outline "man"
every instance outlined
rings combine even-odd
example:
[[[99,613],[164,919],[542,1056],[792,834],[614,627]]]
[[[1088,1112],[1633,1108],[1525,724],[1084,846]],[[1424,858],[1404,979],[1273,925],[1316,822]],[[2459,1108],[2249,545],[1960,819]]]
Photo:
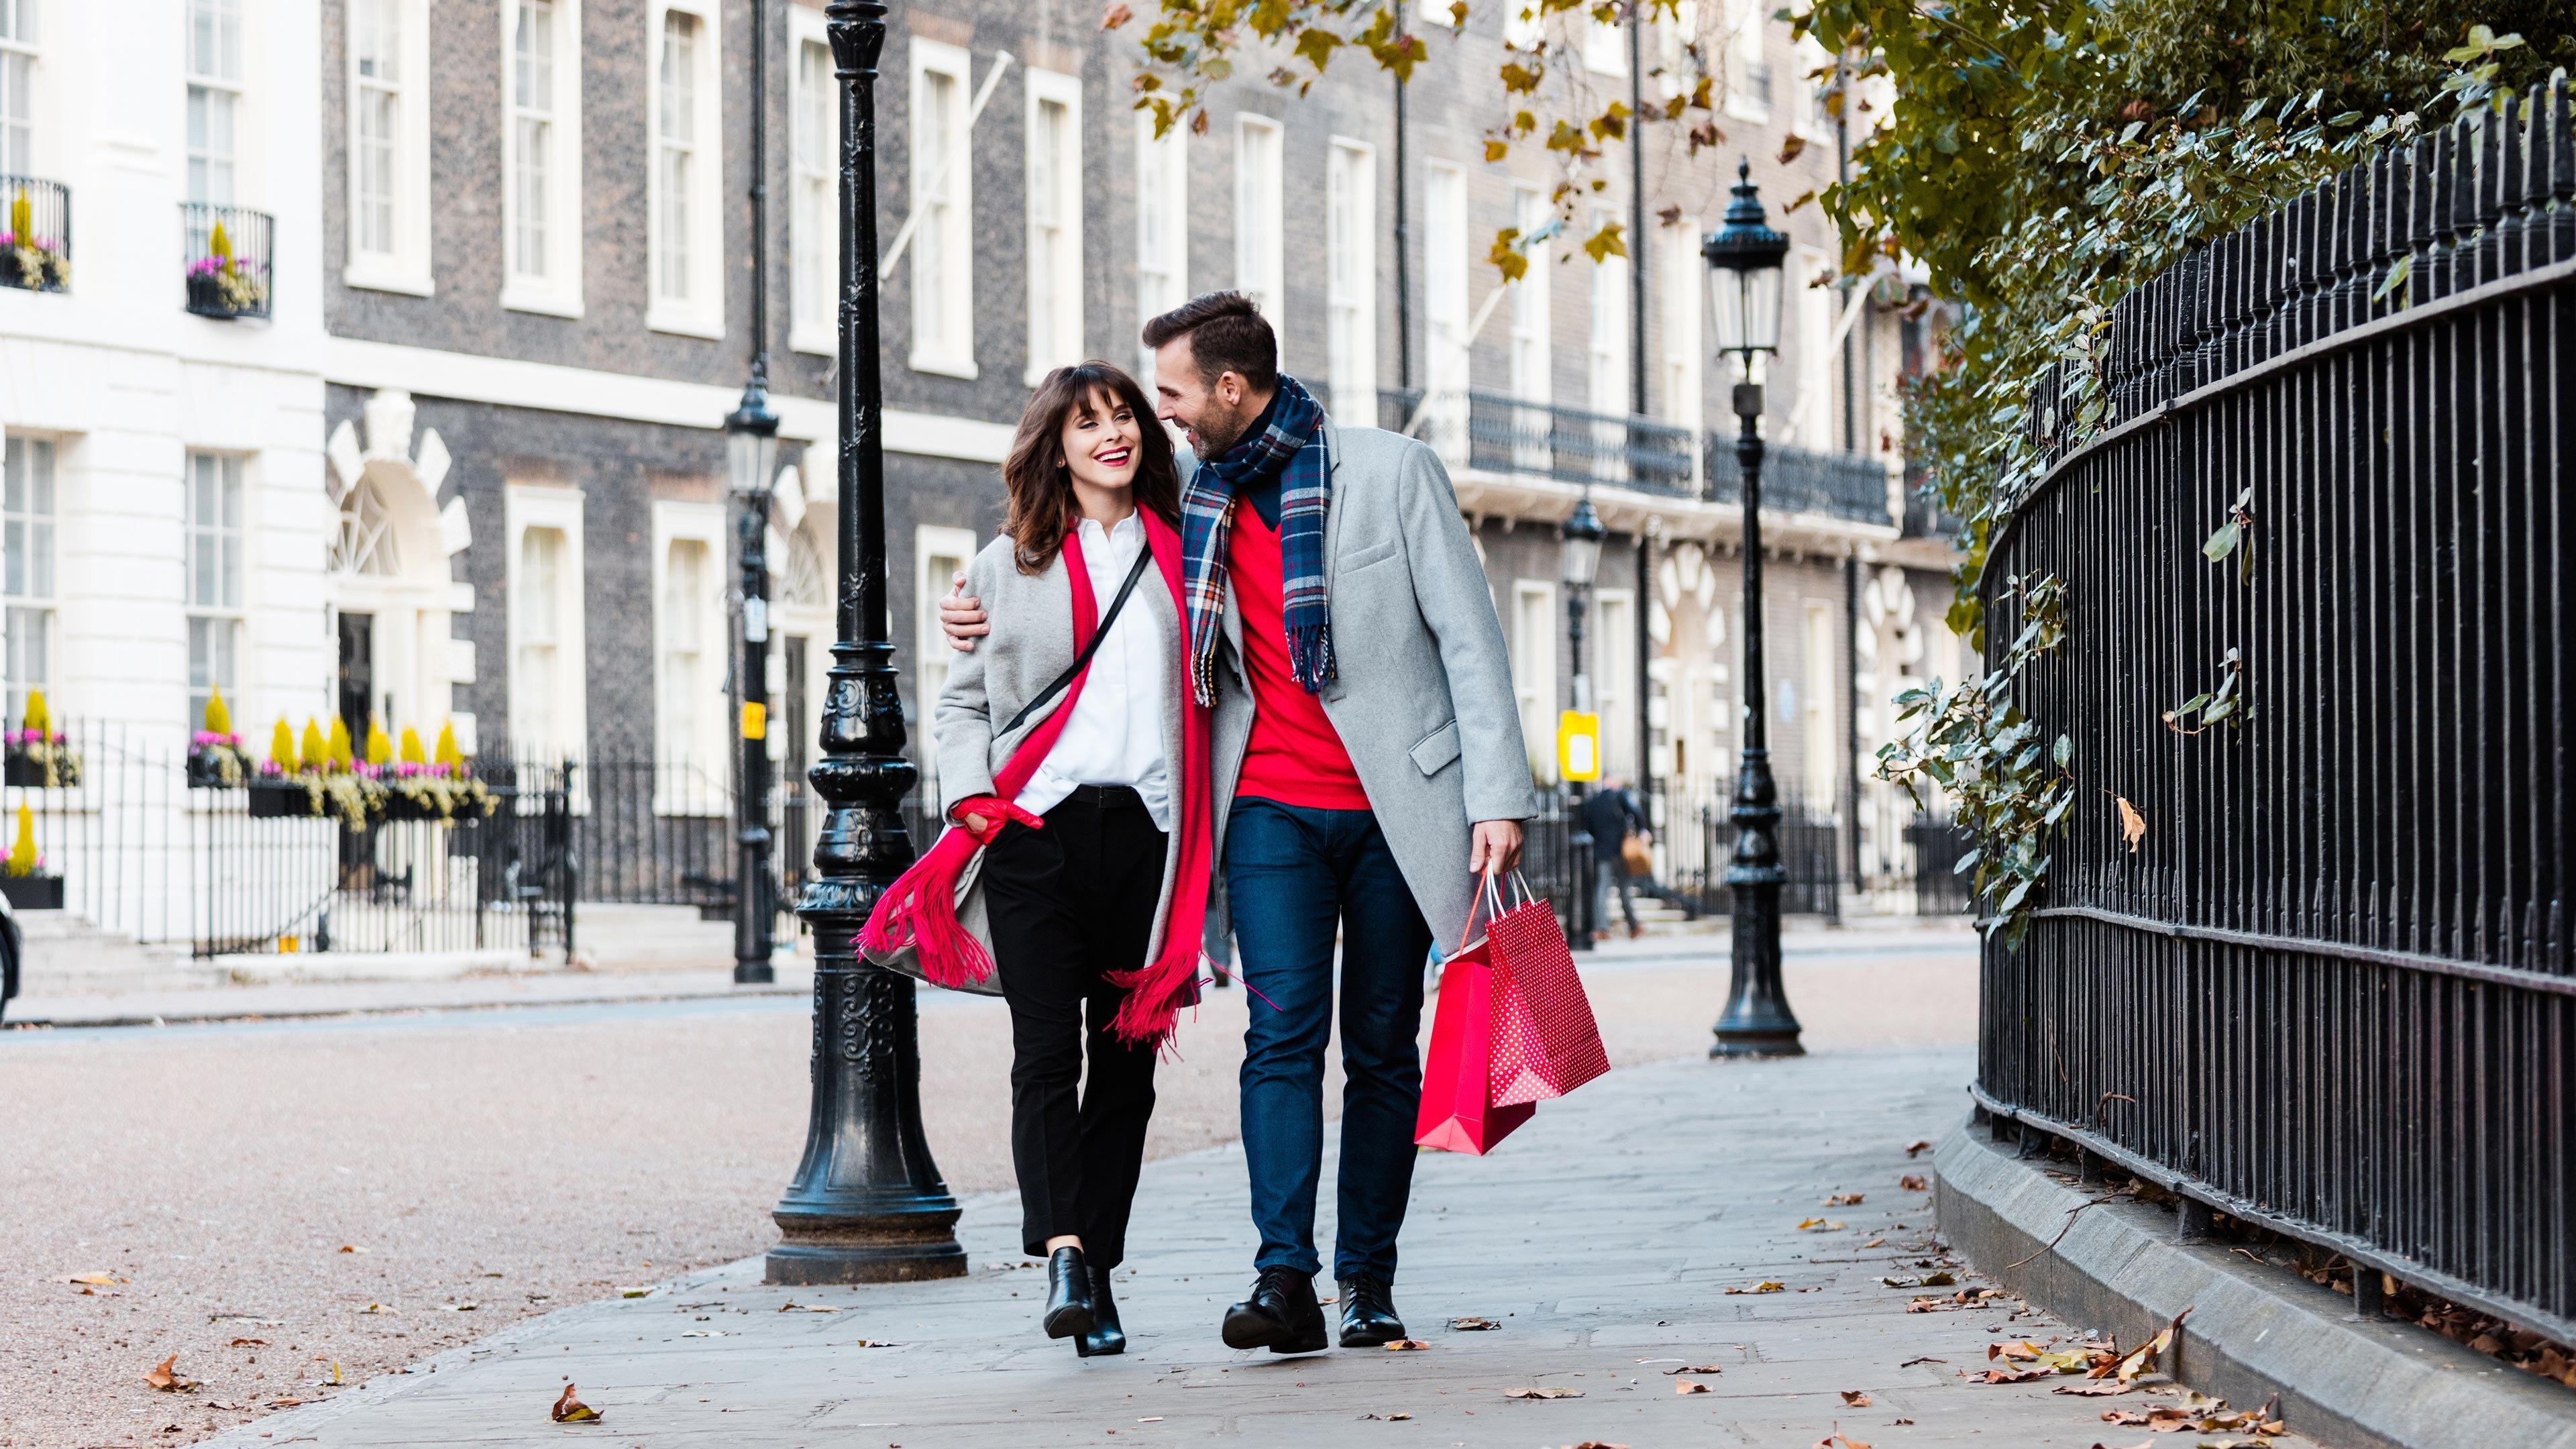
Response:
[[[1418,440],[1333,422],[1300,383],[1277,372],[1275,335],[1248,295],[1218,291],[1150,321],[1160,417],[1183,428],[1199,463],[1182,490],[1192,686],[1214,706],[1217,890],[1208,918],[1209,954],[1223,960],[1230,927],[1251,1001],[1241,1085],[1242,1123],[1259,1246],[1254,1291],[1222,1320],[1227,1345],[1298,1354],[1328,1347],[1312,1227],[1320,1170],[1324,1052],[1332,1024],[1335,944],[1340,937],[1344,1093],[1335,1260],[1343,1347],[1371,1347],[1406,1336],[1390,1295],[1415,1154],[1423,964],[1436,938],[1445,951],[1466,929],[1480,871],[1510,871],[1537,809],[1503,637],[1487,580],[1438,456]],[[960,649],[984,628],[976,599],[943,601],[943,622]]]
[[[1607,896],[1615,883],[1630,939],[1639,937],[1641,930],[1634,902],[1631,881],[1622,852],[1623,841],[1632,833],[1650,843],[1652,832],[1621,776],[1606,776],[1598,789],[1583,802],[1581,813],[1583,827],[1591,839],[1594,870],[1591,916],[1595,941],[1607,939]]]

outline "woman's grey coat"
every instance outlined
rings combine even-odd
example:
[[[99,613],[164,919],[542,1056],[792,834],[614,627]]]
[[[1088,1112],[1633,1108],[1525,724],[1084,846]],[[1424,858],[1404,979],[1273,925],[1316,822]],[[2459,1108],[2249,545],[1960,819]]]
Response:
[[[1002,535],[984,546],[969,565],[967,592],[982,601],[993,630],[972,652],[956,655],[936,705],[935,721],[941,818],[963,799],[995,793],[994,777],[1024,740],[1066,703],[1068,690],[1008,734],[995,733],[1071,665],[1075,657],[1071,579],[1064,553],[1033,577],[1017,570],[1012,539]],[[1125,610],[1151,619],[1165,656],[1169,690],[1162,706],[1162,731],[1176,827],[1181,817],[1183,794],[1181,689],[1185,680],[1180,615],[1157,559],[1138,580]],[[1143,966],[1160,953],[1177,882],[1181,831],[1168,833],[1163,885]],[[962,884],[958,913],[961,924],[990,950],[990,929],[982,898],[979,857]],[[1100,597],[1094,606],[1105,612],[1112,597]]]
[[[1444,953],[1459,940],[1476,893],[1468,867],[1474,821],[1532,819],[1539,811],[1508,657],[1489,582],[1437,452],[1421,441],[1376,428],[1345,428],[1327,421],[1324,427],[1331,483],[1326,529],[1326,569],[1337,676],[1318,697],[1348,753],[1411,892]],[[1229,589],[1213,736],[1217,876],[1207,919],[1206,947],[1217,960],[1230,959],[1222,867],[1224,832],[1256,711],[1241,668],[1241,614]],[[995,610],[995,641],[1009,630]]]

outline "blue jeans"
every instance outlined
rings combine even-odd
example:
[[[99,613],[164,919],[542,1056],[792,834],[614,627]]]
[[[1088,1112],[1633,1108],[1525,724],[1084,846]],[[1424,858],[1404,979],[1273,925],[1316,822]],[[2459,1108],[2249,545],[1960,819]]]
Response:
[[[1255,1268],[1282,1266],[1310,1275],[1320,1271],[1313,1226],[1321,1157],[1324,1056],[1332,1022],[1336,930],[1342,938],[1340,1025],[1345,1084],[1337,1204],[1336,1277],[1392,1281],[1416,1152],[1413,1140],[1422,1086],[1416,1041],[1431,934],[1371,811],[1306,809],[1247,796],[1232,803],[1223,864],[1250,1015],[1241,1078],[1241,1111],[1254,1223],[1262,1239]]]

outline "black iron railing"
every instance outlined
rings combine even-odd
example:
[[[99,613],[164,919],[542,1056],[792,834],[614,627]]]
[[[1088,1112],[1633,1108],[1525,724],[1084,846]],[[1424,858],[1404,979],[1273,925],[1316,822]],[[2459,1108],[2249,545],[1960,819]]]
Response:
[[[26,176],[0,174],[0,286],[59,292],[68,288],[72,251],[70,192],[62,183]]]
[[[1893,526],[1900,520],[1891,510],[1888,466],[1869,454],[1815,451],[1774,442],[1766,447],[1761,476],[1765,511],[1815,514],[1852,522]],[[1708,496],[1716,502],[1741,506],[1742,494],[1734,437],[1709,435],[1704,446]]]
[[[271,314],[273,283],[273,220],[267,214],[242,208],[187,202],[181,204],[184,240],[184,274],[188,312],[214,318],[268,318]]]
[[[2055,464],[1995,539],[1985,571],[1989,637],[2012,639],[2026,619],[2013,577],[2062,577],[2067,640],[2016,685],[2043,741],[2069,736],[2080,804],[2053,857],[2044,906],[2019,949],[1985,947],[1978,1094],[1995,1117],[2064,1138],[2174,1191],[2194,1214],[2225,1213],[2341,1253],[2369,1310],[2383,1274],[2562,1341],[2576,1340],[2576,981],[2568,927],[2567,603],[2576,537],[2576,142],[2563,81],[2533,95],[2528,118],[2450,129],[2370,160],[2188,258],[2117,304],[2101,379],[2113,404],[2108,429],[2084,437],[2067,420],[2069,376],[2034,398],[2034,423]],[[2122,837],[2115,796],[2145,823],[2133,851]],[[2233,519],[2235,549],[2202,550]]]
[[[1623,414],[1612,415],[1525,401],[1485,391],[1450,392],[1434,397],[1426,408],[1420,389],[1380,389],[1379,425],[1392,431],[1407,429],[1439,450],[1454,465],[1578,484],[1599,483],[1678,497],[1694,496],[1693,432],[1656,419]]]

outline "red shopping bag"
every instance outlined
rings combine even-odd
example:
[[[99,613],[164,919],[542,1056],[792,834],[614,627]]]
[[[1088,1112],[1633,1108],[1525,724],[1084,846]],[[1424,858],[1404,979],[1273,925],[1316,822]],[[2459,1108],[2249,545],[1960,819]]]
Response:
[[[1534,1105],[1495,1108],[1489,1101],[1490,1054],[1493,1037],[1494,973],[1487,959],[1487,943],[1480,943],[1444,962],[1417,1123],[1416,1145],[1481,1156],[1534,1114]]]
[[[1498,1112],[1560,1096],[1609,1071],[1604,1045],[1559,922],[1547,903],[1533,896],[1514,873],[1522,901],[1493,919],[1485,945],[1492,978],[1492,1026],[1487,1099]]]

